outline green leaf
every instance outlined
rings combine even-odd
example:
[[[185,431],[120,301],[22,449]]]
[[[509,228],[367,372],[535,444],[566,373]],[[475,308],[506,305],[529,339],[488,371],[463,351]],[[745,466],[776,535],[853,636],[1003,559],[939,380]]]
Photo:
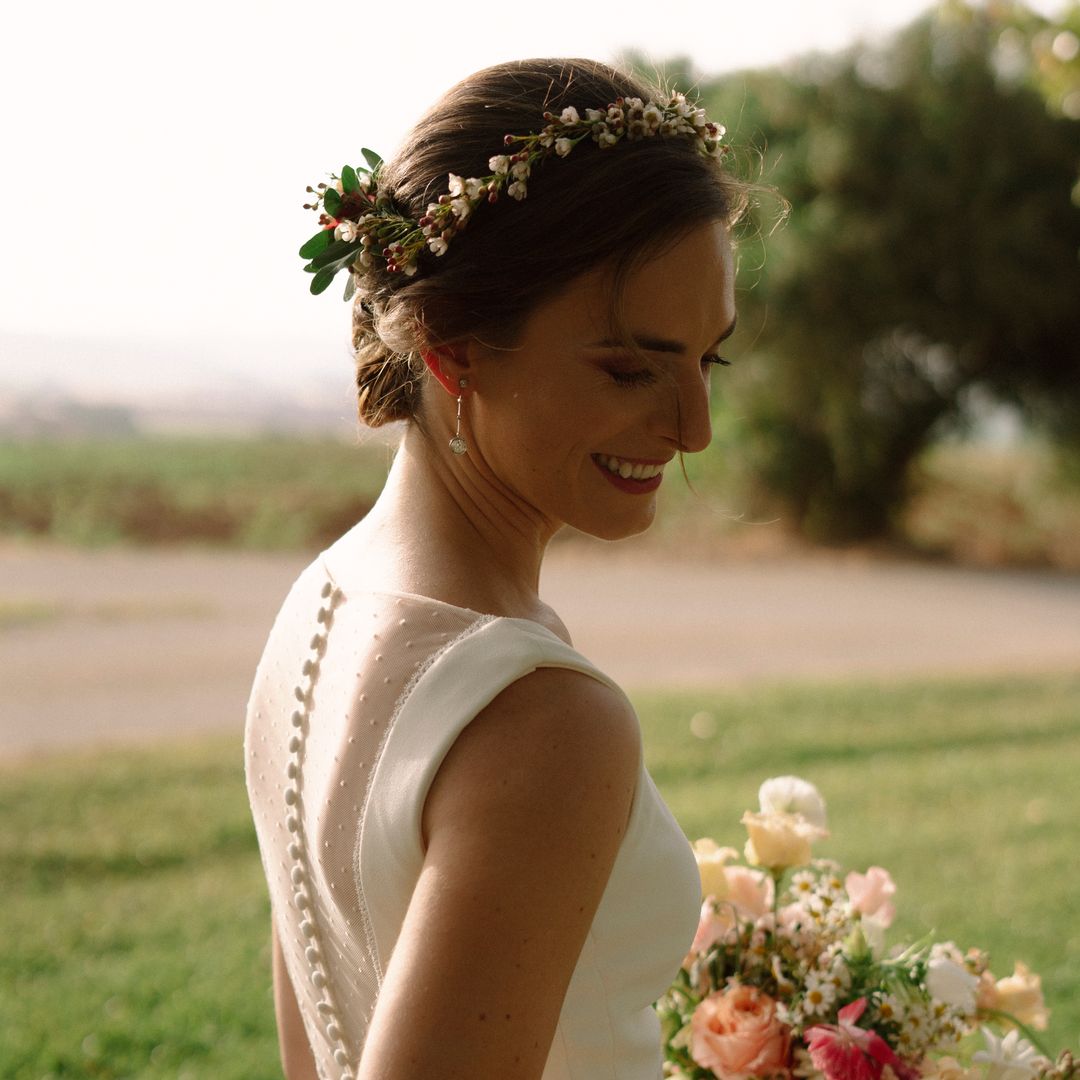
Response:
[[[342,170],[341,178],[344,191],[347,193],[352,193],[358,191],[360,187],[359,180],[356,171],[350,165],[345,165]]]
[[[356,278],[354,274],[350,272],[348,275],[343,298],[345,301],[349,301],[352,297],[355,291],[356,282]]]
[[[331,263],[356,253],[360,246],[359,241],[336,240],[331,243],[320,253],[312,259],[312,263],[317,269],[327,266]]]
[[[325,267],[317,272],[311,283],[310,288],[310,292],[314,295],[321,293],[329,286],[340,267]]]
[[[374,173],[382,164],[382,158],[372,150],[366,148],[362,148],[361,153],[369,167]]]
[[[332,239],[333,234],[333,230],[326,229],[322,229],[308,240],[299,250],[299,255],[303,258],[311,259],[326,248]]]
[[[319,280],[325,274],[329,275],[328,280],[332,279],[340,270],[349,268],[358,258],[359,251],[350,251],[340,258],[316,268],[314,264],[309,264]],[[318,291],[321,291],[327,286],[323,285]]]
[[[341,199],[335,188],[329,187],[324,191],[323,201],[326,212],[332,216],[336,217],[341,205]]]

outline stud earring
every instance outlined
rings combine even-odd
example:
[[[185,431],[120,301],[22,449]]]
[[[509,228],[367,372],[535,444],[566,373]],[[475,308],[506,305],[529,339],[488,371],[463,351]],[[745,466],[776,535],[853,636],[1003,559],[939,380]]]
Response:
[[[457,403],[456,426],[455,434],[449,442],[449,446],[452,452],[458,456],[465,454],[467,450],[467,445],[465,440],[461,433],[462,407],[463,395],[459,393],[457,397]],[[464,389],[468,384],[468,380],[464,377],[459,379],[458,385],[460,389]]]

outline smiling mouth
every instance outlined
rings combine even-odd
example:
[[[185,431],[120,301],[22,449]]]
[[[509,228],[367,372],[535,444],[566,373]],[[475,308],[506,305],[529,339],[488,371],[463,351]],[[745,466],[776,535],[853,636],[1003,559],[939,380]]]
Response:
[[[623,479],[648,480],[663,474],[664,464],[636,462],[611,455],[601,454],[593,454],[593,459],[599,465],[610,473]]]
[[[632,461],[605,454],[592,454],[592,459],[600,472],[612,485],[624,492],[632,494],[646,494],[656,490],[662,484],[664,463]]]

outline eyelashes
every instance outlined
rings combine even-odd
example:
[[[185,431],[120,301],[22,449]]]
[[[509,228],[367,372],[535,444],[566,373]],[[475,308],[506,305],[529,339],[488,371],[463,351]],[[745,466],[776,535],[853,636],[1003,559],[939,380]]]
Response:
[[[614,368],[607,371],[612,380],[618,385],[624,387],[634,387],[647,385],[654,382],[658,376],[650,369],[646,368],[628,371],[622,369]]]
[[[617,385],[629,388],[648,385],[655,382],[658,376],[653,369],[645,368],[630,370],[619,368],[607,368],[607,373]],[[730,366],[731,361],[718,354],[714,353],[702,357],[702,368],[707,369],[713,366]]]

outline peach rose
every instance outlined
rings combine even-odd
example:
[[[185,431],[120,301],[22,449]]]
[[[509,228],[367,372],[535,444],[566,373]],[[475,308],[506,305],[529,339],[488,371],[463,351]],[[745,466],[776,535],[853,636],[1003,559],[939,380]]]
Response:
[[[880,867],[870,866],[865,875],[853,872],[848,874],[845,880],[845,887],[854,910],[863,915],[873,916],[885,928],[890,926],[895,916],[895,906],[892,901],[896,891],[896,886],[888,871]]]
[[[926,1058],[920,1065],[920,1074],[923,1080],[982,1080],[982,1070],[974,1066],[967,1066],[950,1056],[938,1058]]]
[[[1000,1011],[1008,1014],[1023,1024],[1040,1031],[1047,1030],[1049,1013],[1044,1001],[1040,976],[1031,972],[1023,962],[1016,962],[1013,975],[994,981],[991,974],[984,972],[979,985],[978,1003],[980,1008]]]
[[[690,1053],[697,1064],[713,1071],[720,1080],[742,1080],[788,1073],[790,1029],[776,1018],[776,1001],[757,988],[735,984],[707,996],[696,1008],[691,1019]]]

